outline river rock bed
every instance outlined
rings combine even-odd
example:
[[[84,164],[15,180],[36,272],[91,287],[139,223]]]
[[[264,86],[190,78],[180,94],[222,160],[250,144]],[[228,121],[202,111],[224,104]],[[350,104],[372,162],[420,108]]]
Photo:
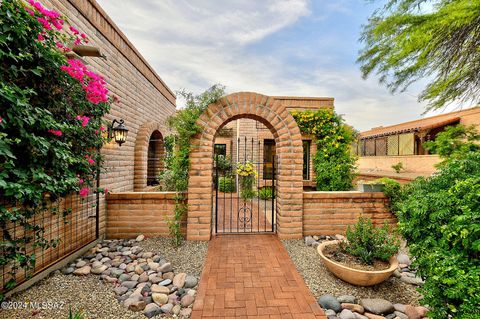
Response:
[[[61,270],[53,272],[51,275],[25,290],[7,298],[14,303],[34,302],[39,303],[46,302],[60,306],[40,309],[20,308],[0,311],[0,319],[6,319],[35,317],[40,319],[67,318],[69,310],[82,313],[85,318],[111,319],[116,318],[136,319],[149,317],[188,318],[196,295],[196,287],[205,259],[208,246],[208,242],[185,241],[180,247],[173,247],[170,238],[152,238],[144,239],[140,236],[135,240],[104,240],[83,256],[75,260]]]
[[[191,307],[195,299],[196,292],[195,288],[198,283],[198,278],[184,273],[175,273],[172,264],[165,259],[159,254],[145,251],[137,243],[145,238],[141,235],[135,240],[105,240],[98,244],[85,255],[61,270],[64,275],[72,274],[79,276],[83,276],[92,274],[97,275],[104,281],[111,284],[119,302],[126,308],[135,312],[142,312],[148,319],[160,314],[172,314],[187,318],[191,315]]]
[[[283,242],[297,268],[316,297],[319,304],[325,311],[328,319],[420,319],[425,318],[427,309],[418,305],[418,301],[421,297],[415,288],[424,282],[415,274],[415,270],[410,268],[412,263],[404,248],[397,256],[400,265],[391,278],[380,284],[369,287],[361,287],[352,285],[337,278],[325,268],[318,255],[317,248],[323,241],[334,240],[344,240],[345,236],[339,235],[333,236],[307,236],[303,240]]]

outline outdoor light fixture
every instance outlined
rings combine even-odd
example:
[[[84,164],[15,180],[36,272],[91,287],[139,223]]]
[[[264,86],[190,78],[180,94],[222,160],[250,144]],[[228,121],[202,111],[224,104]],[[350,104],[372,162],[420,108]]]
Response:
[[[128,130],[124,124],[124,120],[122,119],[121,118],[118,122],[115,118],[112,122],[110,130],[110,138],[114,138],[115,142],[119,144],[119,146],[126,142],[127,134],[128,134]],[[114,125],[117,124],[116,126]]]

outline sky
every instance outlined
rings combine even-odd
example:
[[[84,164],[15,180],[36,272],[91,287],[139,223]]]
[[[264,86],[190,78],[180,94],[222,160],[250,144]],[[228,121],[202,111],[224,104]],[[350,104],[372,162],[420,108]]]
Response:
[[[335,97],[335,111],[344,116],[346,122],[361,131],[377,126],[394,124],[423,117],[425,103],[417,103],[417,97],[422,88],[421,83],[416,84],[404,92],[393,95],[373,77],[363,80],[356,60],[362,45],[359,41],[362,25],[376,8],[380,7],[384,1],[348,0],[124,0],[97,0],[98,2],[170,88],[174,91],[182,89],[198,94],[214,84],[220,83],[226,86],[227,93],[250,91],[267,95],[320,96]],[[183,101],[178,100],[177,105],[181,107]]]

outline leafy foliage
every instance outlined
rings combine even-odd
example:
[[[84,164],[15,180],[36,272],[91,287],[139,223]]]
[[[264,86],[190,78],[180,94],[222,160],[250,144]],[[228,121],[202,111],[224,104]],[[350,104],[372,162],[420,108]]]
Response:
[[[390,199],[389,206],[390,210],[394,210],[394,205],[398,199],[400,195],[401,189],[401,184],[397,181],[393,179],[385,177],[375,180],[376,183],[380,183],[384,185],[383,190],[384,194]]]
[[[263,200],[269,200],[273,198],[273,189],[270,187],[263,187],[258,190],[258,197]]]
[[[316,175],[316,184],[317,190],[328,191],[351,190],[354,176],[356,158],[351,154],[350,147],[355,138],[355,133],[352,128],[344,123],[343,119],[332,110],[325,109],[314,111],[299,111],[291,112],[302,133],[314,136],[317,147],[317,151],[313,159],[314,170]]]
[[[398,174],[404,169],[403,164],[402,162],[398,162],[398,163],[391,166],[394,171]]]
[[[0,158],[0,220],[4,239],[1,243],[0,265],[6,265],[13,262],[15,272],[18,266],[28,270],[34,267],[36,256],[25,248],[34,241],[36,247],[46,248],[57,243],[44,238],[44,229],[33,222],[37,213],[48,209],[51,203],[73,192],[79,191],[81,196],[86,196],[94,186],[93,181],[102,162],[99,150],[106,140],[102,135],[102,116],[108,112],[110,107],[103,78],[87,69],[79,60],[67,60],[64,53],[70,50],[67,44],[72,42],[82,44],[87,38],[72,26],[63,32],[65,20],[57,12],[44,8],[40,3],[32,1],[5,0],[0,3],[0,60],[2,71],[0,75]],[[18,229],[15,237],[7,229],[12,222],[25,229],[23,233]],[[65,216],[71,212],[66,210],[61,213]],[[15,283],[9,282],[7,288]],[[52,209],[53,214],[60,213]]]
[[[389,0],[383,8],[375,12],[364,27],[361,39],[365,45],[358,58],[364,78],[375,72],[380,76],[380,82],[385,83],[391,91],[404,90],[415,81],[426,78],[432,79],[418,98],[429,102],[429,109],[435,109],[457,100],[478,102],[480,95],[480,88],[478,84],[478,75],[480,71],[480,57],[478,53],[478,41],[480,37],[480,0]]]
[[[196,134],[201,133],[201,127],[196,123],[199,117],[205,111],[209,104],[214,103],[225,94],[225,87],[217,83],[199,95],[194,95],[185,91],[180,91],[176,93],[186,100],[185,108],[181,109],[173,116],[169,118],[168,123],[169,127],[175,132],[173,136],[168,138],[173,142],[171,148],[171,156],[165,163],[165,169],[162,177],[161,180],[164,184],[164,189],[181,193],[186,192],[188,188],[188,175],[190,163],[189,157],[190,149],[190,139]],[[174,239],[176,245],[180,244],[183,238],[180,230],[180,226],[183,216],[187,211],[187,207],[184,203],[184,197],[179,194],[176,201],[175,211],[173,219],[169,221],[170,232]]]
[[[419,178],[405,186],[395,204],[399,221],[399,227],[404,237],[409,243],[410,252],[417,257],[414,264],[421,276],[425,278],[425,284],[419,289],[424,297],[421,303],[428,304],[431,310],[429,318],[456,318],[463,319],[480,317],[480,294],[480,236],[480,152],[470,152],[461,157],[451,158],[443,163],[436,174],[428,178]]]
[[[381,228],[374,227],[372,220],[361,216],[353,227],[347,226],[346,236],[347,240],[340,243],[340,247],[344,252],[357,257],[365,264],[372,264],[375,259],[383,261],[387,261],[398,251],[400,243],[399,239],[390,233],[389,225],[387,221]]]
[[[70,306],[69,310],[68,319],[84,319],[85,317],[83,312],[81,311],[79,311],[73,312]]]
[[[219,185],[219,191],[222,192],[227,193],[231,193],[235,192],[235,178],[230,176],[221,176],[218,181]]]
[[[424,147],[429,151],[438,155],[443,158],[456,157],[460,157],[469,152],[480,151],[480,135],[474,125],[468,127],[460,124],[455,126],[449,126],[442,132],[438,133],[434,141],[429,141],[424,143]]]

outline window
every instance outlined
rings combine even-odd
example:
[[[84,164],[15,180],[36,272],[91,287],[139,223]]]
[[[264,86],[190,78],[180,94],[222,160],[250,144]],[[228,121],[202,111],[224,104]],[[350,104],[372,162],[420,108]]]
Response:
[[[309,140],[304,140],[303,142],[302,140],[303,148],[303,180],[309,180],[310,178],[310,149],[311,141]]]
[[[215,158],[220,155],[224,157],[226,157],[226,144],[215,144],[214,147],[214,154]]]
[[[275,141],[270,139],[265,139],[264,141],[263,158],[263,179],[272,179],[273,177],[273,162],[275,154]]]

